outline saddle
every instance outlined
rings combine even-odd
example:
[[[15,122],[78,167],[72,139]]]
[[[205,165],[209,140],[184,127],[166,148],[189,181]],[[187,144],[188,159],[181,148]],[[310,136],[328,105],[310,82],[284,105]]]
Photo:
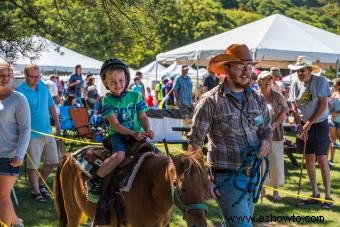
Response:
[[[122,191],[129,191],[132,185],[132,183],[144,159],[148,154],[157,152],[157,149],[153,145],[144,141],[138,141],[128,135],[125,139],[125,143],[127,144],[127,149],[124,162],[103,179],[101,198],[97,204],[94,225],[109,225],[111,220],[110,209],[112,204],[116,212],[117,220],[117,227],[122,223],[126,223],[126,214],[123,194]],[[111,152],[112,142],[110,136],[103,141],[104,148],[88,150],[84,158],[89,162],[93,164],[93,170],[90,174],[94,175],[105,159],[113,153]]]
[[[99,168],[101,166],[105,159],[112,155],[112,142],[111,137],[106,137],[103,141],[103,147],[96,147],[88,148],[84,155],[84,159],[92,165],[92,167],[89,171],[90,176],[94,176]],[[149,151],[156,152],[156,148],[151,144],[145,141],[136,141],[133,137],[129,136],[124,137],[124,141],[127,146],[127,150],[125,155],[126,157],[123,163],[119,167],[121,168],[127,165],[134,159],[136,155],[140,153],[144,153]]]

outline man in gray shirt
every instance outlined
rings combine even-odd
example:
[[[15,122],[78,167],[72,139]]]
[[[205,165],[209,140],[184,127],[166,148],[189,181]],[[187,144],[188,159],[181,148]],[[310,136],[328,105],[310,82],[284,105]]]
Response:
[[[290,94],[290,98],[296,123],[298,124],[298,131],[297,148],[301,150],[304,149],[304,141],[306,141],[305,155],[307,171],[310,181],[313,193],[311,197],[320,198],[316,180],[315,162],[317,159],[321,172],[325,189],[325,199],[328,200],[332,200],[330,192],[330,171],[327,158],[329,143],[329,132],[328,117],[329,113],[328,108],[328,98],[330,95],[330,90],[327,81],[324,77],[312,75],[312,72],[319,71],[318,66],[313,65],[311,61],[300,55],[296,63],[288,66],[291,70],[296,70],[298,75],[298,80],[294,81],[291,87]],[[318,203],[320,202],[312,199],[308,199],[301,202],[301,205],[308,205]],[[327,201],[323,203],[323,208],[327,209],[331,209],[333,204],[331,201]]]

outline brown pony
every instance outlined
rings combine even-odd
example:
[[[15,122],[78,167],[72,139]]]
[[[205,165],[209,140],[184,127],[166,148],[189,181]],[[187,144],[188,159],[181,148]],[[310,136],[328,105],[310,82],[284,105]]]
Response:
[[[174,204],[179,207],[188,226],[192,227],[207,226],[206,217],[207,207],[203,204],[208,181],[207,170],[204,164],[202,152],[196,152],[167,157],[158,157],[155,155],[148,156],[145,160],[137,174],[130,192],[123,194],[126,208],[127,226],[150,227],[167,226],[170,218],[172,209]],[[71,156],[67,153],[59,167],[56,174],[54,183],[55,203],[58,215],[60,226],[66,227],[78,227],[82,212],[92,219],[94,218],[96,204],[89,202],[86,197],[86,189],[83,182],[89,178],[75,165]],[[116,214],[113,209],[111,211],[111,226],[117,226]]]

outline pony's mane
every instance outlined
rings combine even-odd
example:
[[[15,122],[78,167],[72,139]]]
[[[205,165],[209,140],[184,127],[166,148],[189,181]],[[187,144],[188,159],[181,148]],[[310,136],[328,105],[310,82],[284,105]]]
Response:
[[[205,172],[205,168],[203,160],[198,160],[193,157],[195,153],[193,152],[191,152],[186,154],[180,155],[184,158],[188,160],[188,165],[186,169],[184,170],[184,174],[189,175],[191,173],[195,173],[195,172],[199,174],[204,174]]]

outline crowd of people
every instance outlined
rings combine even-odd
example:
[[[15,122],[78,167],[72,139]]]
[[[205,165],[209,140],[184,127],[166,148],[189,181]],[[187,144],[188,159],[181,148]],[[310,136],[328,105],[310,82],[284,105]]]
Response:
[[[191,130],[188,136],[189,152],[201,150],[207,135],[208,141],[208,161],[210,176],[208,195],[217,199],[223,217],[232,216],[249,216],[253,215],[258,192],[262,187],[249,188],[249,182],[258,177],[267,178],[260,172],[269,172],[266,183],[277,189],[284,184],[284,131],[283,124],[290,113],[294,116],[297,132],[297,149],[305,154],[306,166],[312,193],[311,198],[301,201],[301,205],[321,203],[316,198],[321,198],[317,185],[315,162],[319,165],[325,192],[323,208],[328,209],[332,208],[330,167],[334,165],[335,149],[340,132],[340,79],[336,79],[331,89],[325,77],[313,75],[320,69],[307,58],[300,55],[295,63],[287,66],[292,70],[297,72],[298,79],[291,84],[288,92],[281,82],[282,75],[279,68],[274,66],[257,74],[254,71],[257,61],[251,58],[248,47],[243,44],[233,44],[226,49],[224,53],[210,59],[208,67],[209,74],[203,80],[202,95],[198,101],[193,97],[193,83],[188,74],[188,66],[183,64],[180,76],[163,76],[160,82],[156,84],[153,93],[151,88],[144,85],[142,72],[137,72],[130,85],[130,71],[124,61],[114,58],[106,60],[101,68],[100,79],[110,93],[104,97],[99,96],[93,75],[87,75],[83,78],[81,65],[76,65],[74,72],[67,81],[61,81],[57,75],[51,75],[48,81],[42,81],[39,66],[34,64],[27,65],[24,70],[25,80],[16,90],[12,87],[13,71],[9,63],[0,62],[0,220],[7,224],[22,224],[22,220],[16,216],[10,196],[11,190],[19,173],[19,169],[26,154],[29,181],[32,187],[32,198],[40,203],[52,198],[44,183],[60,160],[55,139],[45,134],[53,134],[51,119],[53,120],[56,134],[60,134],[58,107],[63,106],[87,107],[92,115],[100,114],[110,124],[109,135],[113,145],[112,154],[102,165],[96,175],[86,182],[88,190],[88,199],[97,203],[102,191],[102,179],[124,160],[126,148],[122,135],[129,135],[138,140],[155,137],[145,111],[151,108],[159,109],[174,108],[186,109],[193,113]],[[281,200],[280,193],[274,189],[272,199],[276,202]]]

